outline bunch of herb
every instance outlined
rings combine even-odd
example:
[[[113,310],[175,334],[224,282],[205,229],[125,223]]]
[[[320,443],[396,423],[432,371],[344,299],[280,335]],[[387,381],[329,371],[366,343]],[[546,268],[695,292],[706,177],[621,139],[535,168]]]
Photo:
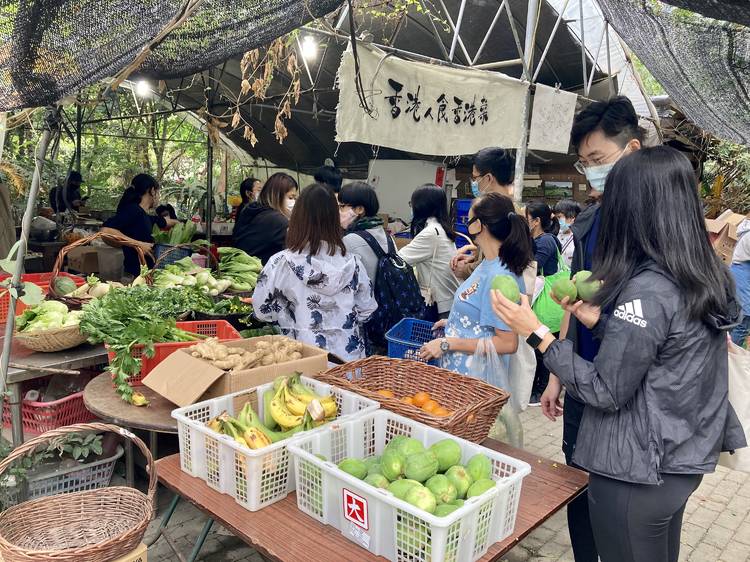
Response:
[[[80,326],[82,332],[87,335],[91,343],[105,343],[114,355],[109,367],[117,391],[124,401],[141,406],[148,404],[143,395],[134,391],[128,379],[140,372],[142,361],[132,356],[133,347],[143,345],[142,354],[149,358],[154,357],[154,343],[192,341],[202,338],[196,334],[176,328],[175,317],[192,308],[199,297],[192,292],[176,289],[163,289],[138,286],[112,290],[103,297],[94,300],[84,306]]]

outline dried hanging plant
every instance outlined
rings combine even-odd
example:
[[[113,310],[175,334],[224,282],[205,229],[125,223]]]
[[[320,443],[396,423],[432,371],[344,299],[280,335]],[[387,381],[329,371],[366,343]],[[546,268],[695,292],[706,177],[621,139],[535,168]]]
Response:
[[[242,106],[254,101],[261,102],[269,99],[268,93],[275,75],[280,71],[285,71],[290,79],[290,83],[286,91],[279,96],[273,96],[274,100],[279,99],[274,125],[274,134],[280,144],[287,138],[288,132],[285,122],[292,117],[292,106],[298,104],[301,94],[300,69],[295,51],[291,46],[296,35],[290,34],[275,40],[265,49],[255,49],[244,54],[240,62],[241,80],[239,95],[231,98],[232,104],[226,112],[219,116],[211,116],[207,122],[209,130],[218,124],[224,127],[230,126],[233,131],[242,130],[244,138],[254,147],[258,141],[252,126],[244,117],[241,111]],[[230,121],[225,123],[222,119]]]

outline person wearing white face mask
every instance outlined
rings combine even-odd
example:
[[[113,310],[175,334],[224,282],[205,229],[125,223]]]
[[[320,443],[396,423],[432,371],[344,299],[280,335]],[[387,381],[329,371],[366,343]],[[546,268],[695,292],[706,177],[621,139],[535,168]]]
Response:
[[[580,157],[575,164],[576,170],[585,175],[591,188],[589,195],[596,202],[579,214],[571,228],[575,246],[571,268],[571,276],[582,270],[591,270],[600,227],[600,200],[603,194],[607,176],[616,163],[624,156],[641,149],[642,131],[639,127],[637,115],[629,99],[621,95],[606,101],[592,103],[575,116],[571,134],[571,142]],[[549,382],[541,397],[541,405],[544,415],[553,421],[562,414],[564,423],[562,447],[567,463],[571,464],[584,409],[584,403],[566,394],[563,408],[560,402],[562,386],[558,378],[550,373]],[[570,536],[576,562],[597,562],[598,556],[591,527],[587,494],[581,494],[568,505],[568,523]],[[574,351],[585,360],[593,362],[599,351],[599,341],[594,337],[593,332],[578,322],[567,312],[560,329],[560,338],[573,340]]]
[[[581,210],[580,205],[575,201],[571,199],[565,199],[558,202],[555,206],[553,211],[557,219],[560,226],[558,237],[562,247],[561,254],[567,265],[571,266],[575,247],[574,238],[571,228]]]
[[[284,249],[288,225],[298,193],[298,184],[292,177],[284,173],[276,173],[269,177],[261,190],[258,201],[254,201],[244,207],[237,217],[233,234],[234,246],[253,256],[258,257],[264,265],[270,257]]]
[[[384,252],[388,253],[388,236],[384,227],[383,220],[377,215],[379,210],[379,203],[377,195],[374,189],[370,184],[360,181],[356,181],[342,186],[338,194],[339,213],[341,226],[345,231],[343,241],[347,251],[360,257],[370,279],[374,281],[376,277],[378,262],[378,258],[364,238],[356,232],[361,232],[369,234],[381,248]]]

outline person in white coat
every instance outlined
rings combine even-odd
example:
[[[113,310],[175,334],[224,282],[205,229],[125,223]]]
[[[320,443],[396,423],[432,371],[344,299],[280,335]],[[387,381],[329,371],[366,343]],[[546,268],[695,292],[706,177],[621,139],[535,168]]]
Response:
[[[449,221],[448,203],[446,192],[441,188],[433,184],[426,184],[414,190],[410,203],[413,214],[411,226],[412,241],[398,252],[404,261],[416,269],[420,287],[428,305],[436,304],[438,319],[447,319],[459,282],[450,267],[450,262],[456,252],[455,235]]]

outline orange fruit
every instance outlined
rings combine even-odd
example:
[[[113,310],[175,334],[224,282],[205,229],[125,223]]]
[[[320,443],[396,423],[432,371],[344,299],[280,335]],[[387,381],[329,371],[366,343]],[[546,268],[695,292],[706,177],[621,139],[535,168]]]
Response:
[[[412,397],[408,396],[407,397],[403,397],[400,401],[405,404],[412,405],[414,405],[414,402]]]
[[[440,407],[439,403],[437,401],[430,399],[422,405],[422,409],[427,412],[433,412],[435,409]]]
[[[395,397],[394,392],[388,389],[379,389],[381,390],[377,390],[377,394],[387,398],[393,398]]]
[[[441,406],[438,406],[438,407],[432,410],[431,414],[438,417],[445,417],[449,415],[450,415],[450,411],[445,408]]]
[[[429,393],[421,391],[414,394],[413,398],[413,402],[417,407],[421,407],[427,402],[431,399]]]

